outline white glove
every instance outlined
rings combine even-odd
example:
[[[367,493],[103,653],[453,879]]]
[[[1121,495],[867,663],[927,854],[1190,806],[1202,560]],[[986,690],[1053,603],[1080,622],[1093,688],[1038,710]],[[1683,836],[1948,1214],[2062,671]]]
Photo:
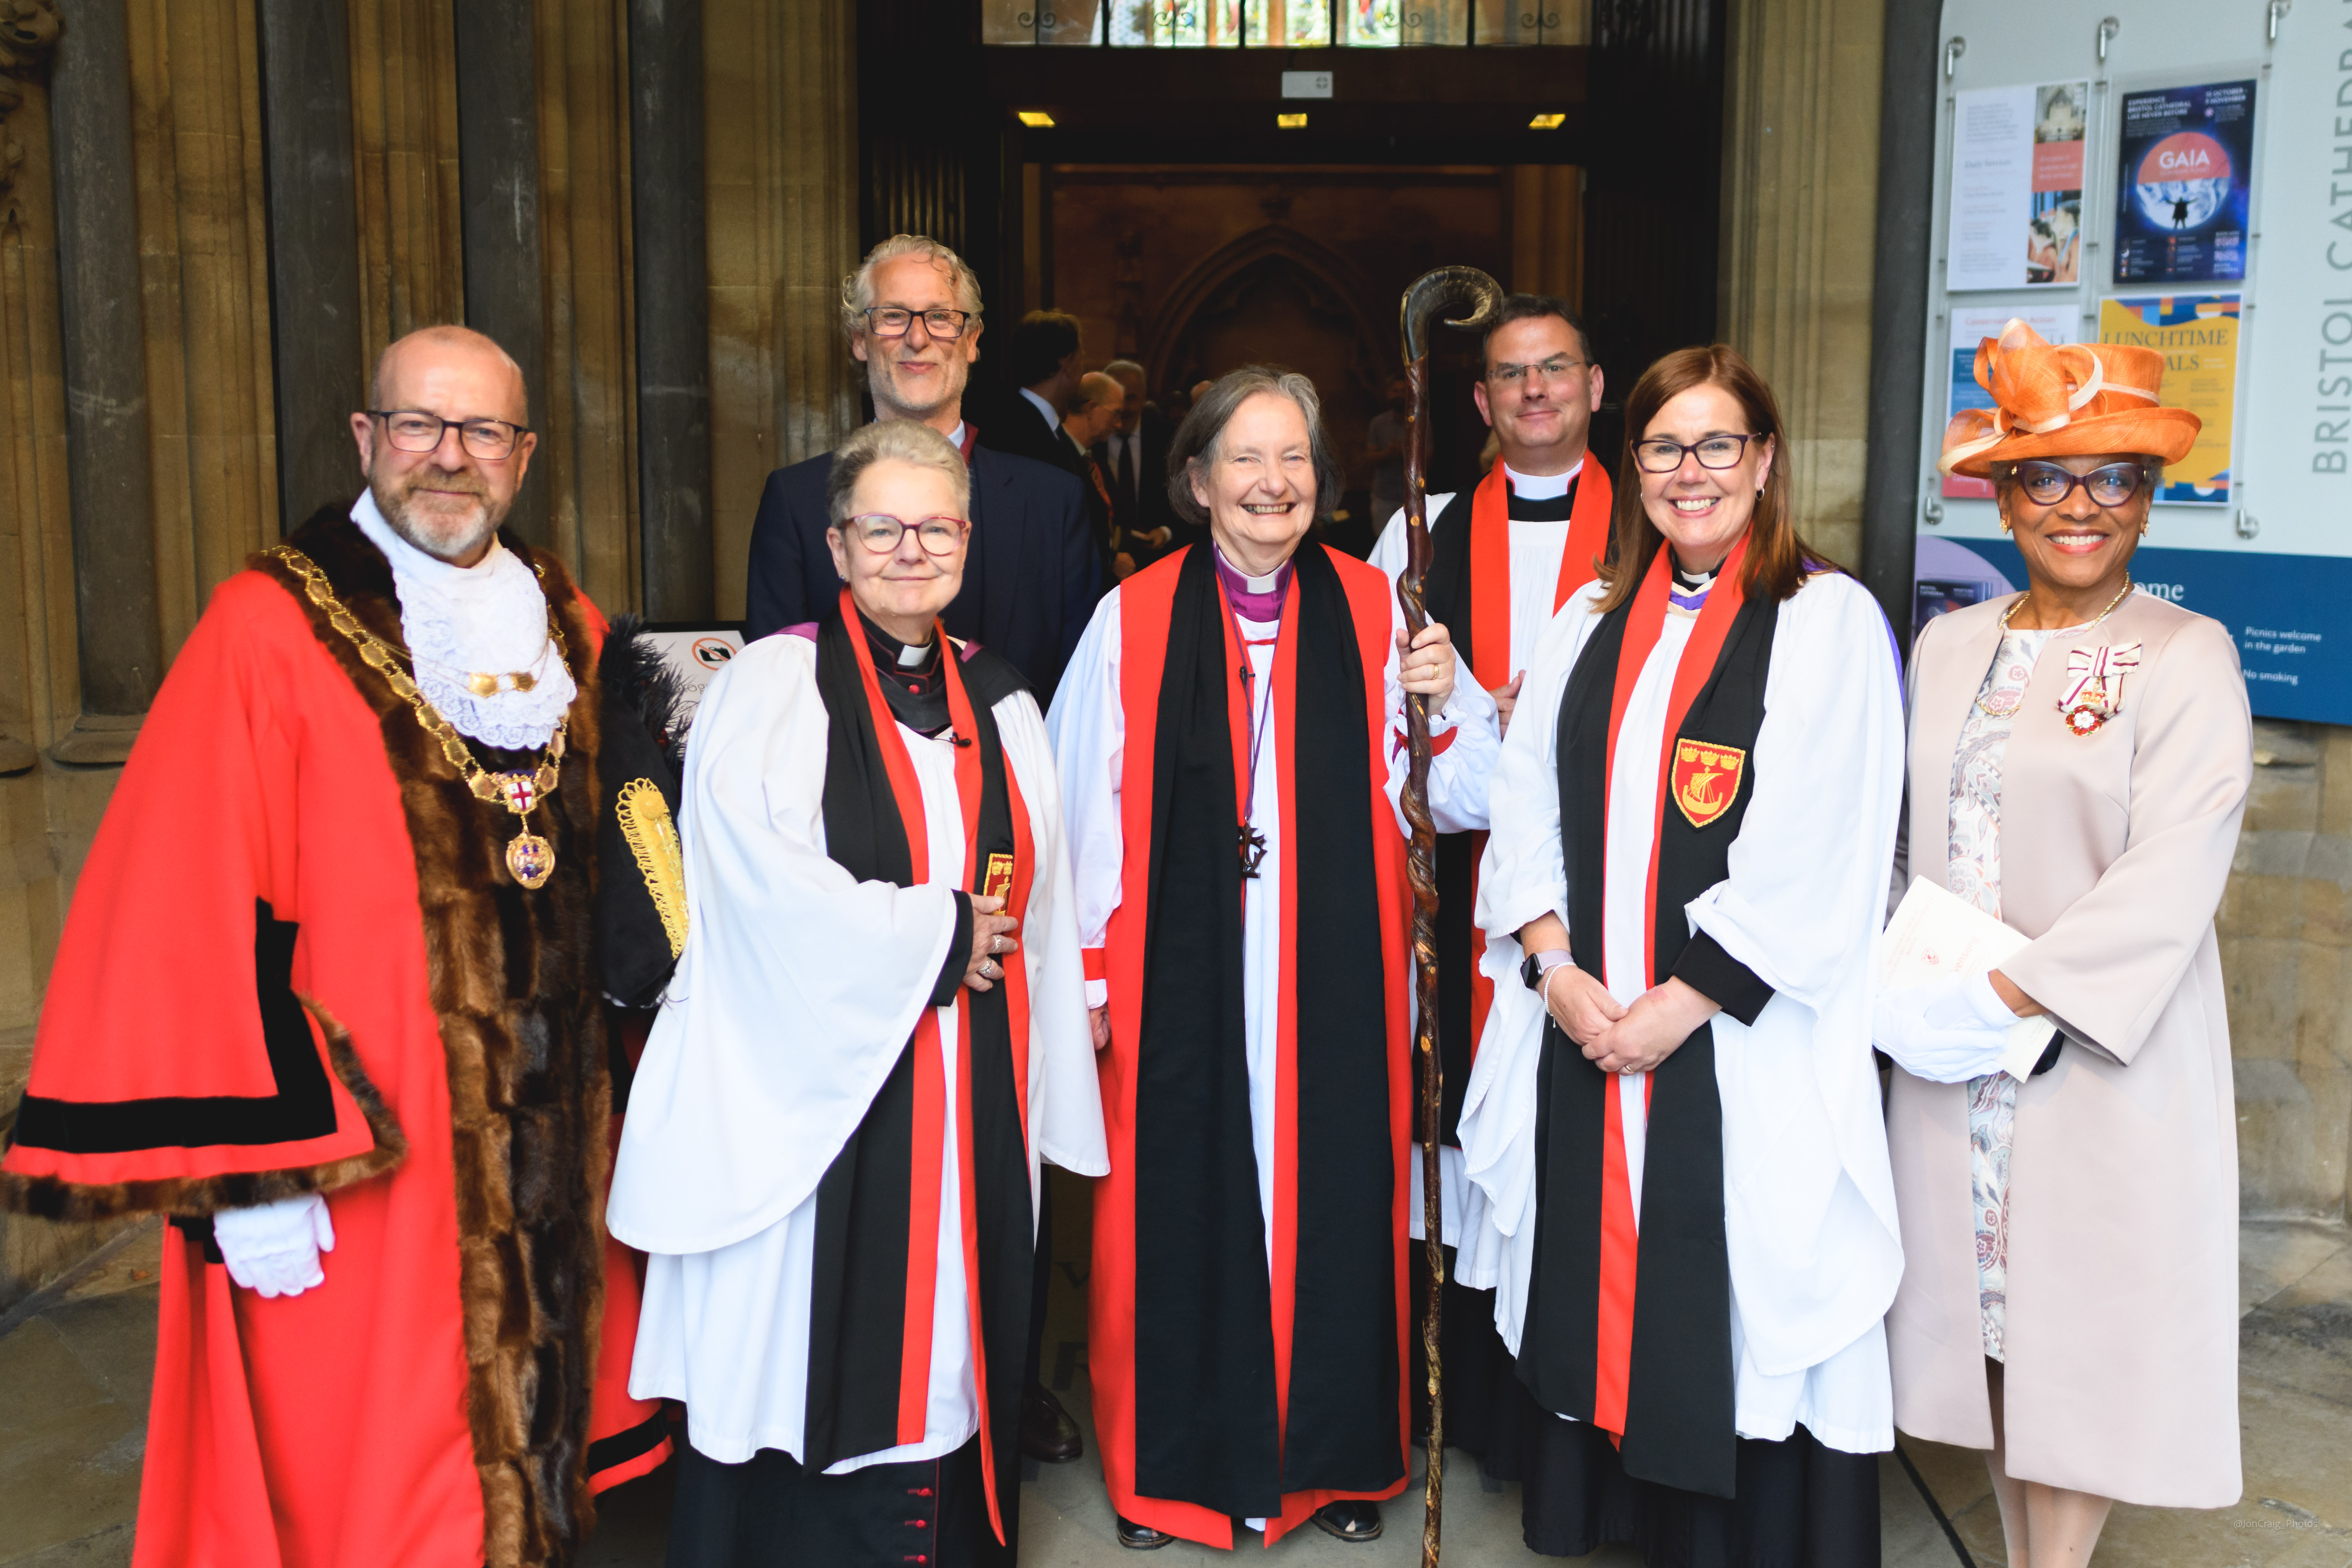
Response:
[[[1991,986],[1988,973],[1963,978],[1948,978],[1910,987],[1880,991],[1874,1008],[1873,1041],[1907,1072],[1930,1082],[1957,1083],[1990,1073],[1999,1067],[2007,1041],[2007,1030],[2018,1018]]]
[[[321,1196],[312,1194],[254,1207],[223,1210],[213,1216],[214,1238],[233,1280],[266,1298],[294,1295],[324,1283],[320,1254],[331,1250],[336,1243],[327,1205]]]

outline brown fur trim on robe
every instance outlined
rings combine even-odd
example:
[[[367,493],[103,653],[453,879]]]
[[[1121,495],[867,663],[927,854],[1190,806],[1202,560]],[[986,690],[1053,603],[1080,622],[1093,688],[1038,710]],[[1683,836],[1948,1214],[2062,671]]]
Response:
[[[331,623],[285,563],[265,552],[252,564],[278,580],[310,617],[313,631],[378,715],[415,853],[431,995],[446,1052],[452,1120],[469,1425],[485,1510],[485,1556],[489,1568],[571,1563],[593,1520],[584,1462],[602,1301],[602,1200],[606,1178],[609,1100],[601,993],[590,952],[596,851],[594,822],[599,721],[596,631],[560,561],[506,534],[505,545],[535,569],[567,643],[567,660],[577,687],[558,787],[529,820],[556,853],[555,875],[535,893],[512,880],[503,857],[518,824],[502,805],[478,800],[411,709]],[[320,511],[289,541],[325,573],[344,606],[369,630],[396,647],[405,647],[390,565],[341,510]],[[491,771],[531,765],[511,754],[476,750]]]
[[[304,1168],[166,1180],[85,1184],[57,1178],[0,1173],[0,1209],[63,1223],[92,1222],[152,1211],[190,1218],[208,1216],[226,1209],[257,1206],[311,1193],[331,1193],[390,1171],[406,1155],[408,1145],[393,1114],[360,1061],[346,1029],[316,1000],[300,996],[301,1005],[317,1022],[327,1048],[330,1068],[358,1105],[374,1136],[374,1147],[366,1152]]]

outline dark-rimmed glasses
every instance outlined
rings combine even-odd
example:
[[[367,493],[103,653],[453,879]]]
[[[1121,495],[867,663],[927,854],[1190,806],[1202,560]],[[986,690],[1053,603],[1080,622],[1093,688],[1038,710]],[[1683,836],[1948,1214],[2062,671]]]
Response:
[[[914,320],[919,317],[929,336],[936,340],[952,341],[960,337],[971,312],[943,308],[916,311],[898,307],[875,307],[864,311],[869,334],[881,338],[898,338],[908,332]]]
[[[2127,501],[2148,479],[2148,470],[2137,462],[2122,462],[2105,465],[2079,476],[2058,463],[2041,460],[2026,460],[2016,463],[2011,476],[2022,493],[2038,507],[2053,508],[2062,504],[2079,485],[2097,507],[2113,508]]]
[[[1767,437],[1762,435],[1717,434],[1710,436],[1695,444],[1684,444],[1662,437],[1648,437],[1635,444],[1634,450],[1637,465],[1643,472],[1666,475],[1680,468],[1685,454],[1696,456],[1701,468],[1718,471],[1732,468],[1740,463],[1748,442]]]
[[[928,555],[940,557],[953,554],[971,525],[968,521],[946,516],[929,516],[908,522],[889,514],[861,514],[845,519],[839,526],[841,531],[873,555],[895,555],[907,533],[913,533],[920,549]]]
[[[487,417],[450,421],[424,410],[366,410],[371,417],[383,420],[390,443],[394,448],[412,453],[429,453],[437,449],[448,426],[458,426],[465,449],[478,458],[497,462],[509,457],[530,427]]]
[[[1555,354],[1536,364],[1503,363],[1496,365],[1489,374],[1488,380],[1500,386],[1516,389],[1525,384],[1531,379],[1549,383],[1564,379],[1571,370],[1586,367],[1591,362]]]

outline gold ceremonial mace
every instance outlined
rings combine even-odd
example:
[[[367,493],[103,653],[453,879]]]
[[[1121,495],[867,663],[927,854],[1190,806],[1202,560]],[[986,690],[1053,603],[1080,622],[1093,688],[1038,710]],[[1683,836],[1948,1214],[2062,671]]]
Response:
[[[1440,1340],[1443,1279],[1442,1190],[1438,1161],[1443,1077],[1436,1046],[1438,979],[1436,936],[1435,832],[1425,789],[1432,755],[1426,697],[1415,693],[1407,701],[1410,768],[1402,804],[1411,832],[1408,870],[1414,900],[1413,932],[1418,1015],[1415,1046],[1420,1064],[1419,1139],[1423,1156],[1425,1256],[1430,1286],[1422,1324],[1429,1405],[1423,1565],[1436,1568],[1440,1556],[1444,1436]],[[1466,313],[1445,321],[1455,328],[1476,329],[1495,318],[1504,292],[1494,279],[1477,268],[1455,266],[1433,269],[1415,281],[1402,297],[1401,324],[1410,397],[1410,421],[1406,458],[1407,566],[1397,585],[1409,633],[1416,637],[1428,623],[1423,594],[1431,552],[1426,515],[1426,472],[1430,442],[1427,336],[1439,316],[1451,308],[1467,307]]]

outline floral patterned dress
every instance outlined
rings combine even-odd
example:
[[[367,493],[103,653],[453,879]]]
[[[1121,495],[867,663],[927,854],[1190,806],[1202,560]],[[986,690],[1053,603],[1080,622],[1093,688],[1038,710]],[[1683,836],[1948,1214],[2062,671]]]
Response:
[[[2000,918],[2000,816],[2002,762],[2015,717],[2038,659],[2052,639],[2084,630],[2076,626],[2061,630],[2006,630],[1961,731],[1950,787],[1947,881],[1950,890],[1989,915]],[[1998,1069],[1968,1083],[1972,1198],[1984,1352],[1994,1361],[2004,1360],[2008,1184],[2019,1080]]]

